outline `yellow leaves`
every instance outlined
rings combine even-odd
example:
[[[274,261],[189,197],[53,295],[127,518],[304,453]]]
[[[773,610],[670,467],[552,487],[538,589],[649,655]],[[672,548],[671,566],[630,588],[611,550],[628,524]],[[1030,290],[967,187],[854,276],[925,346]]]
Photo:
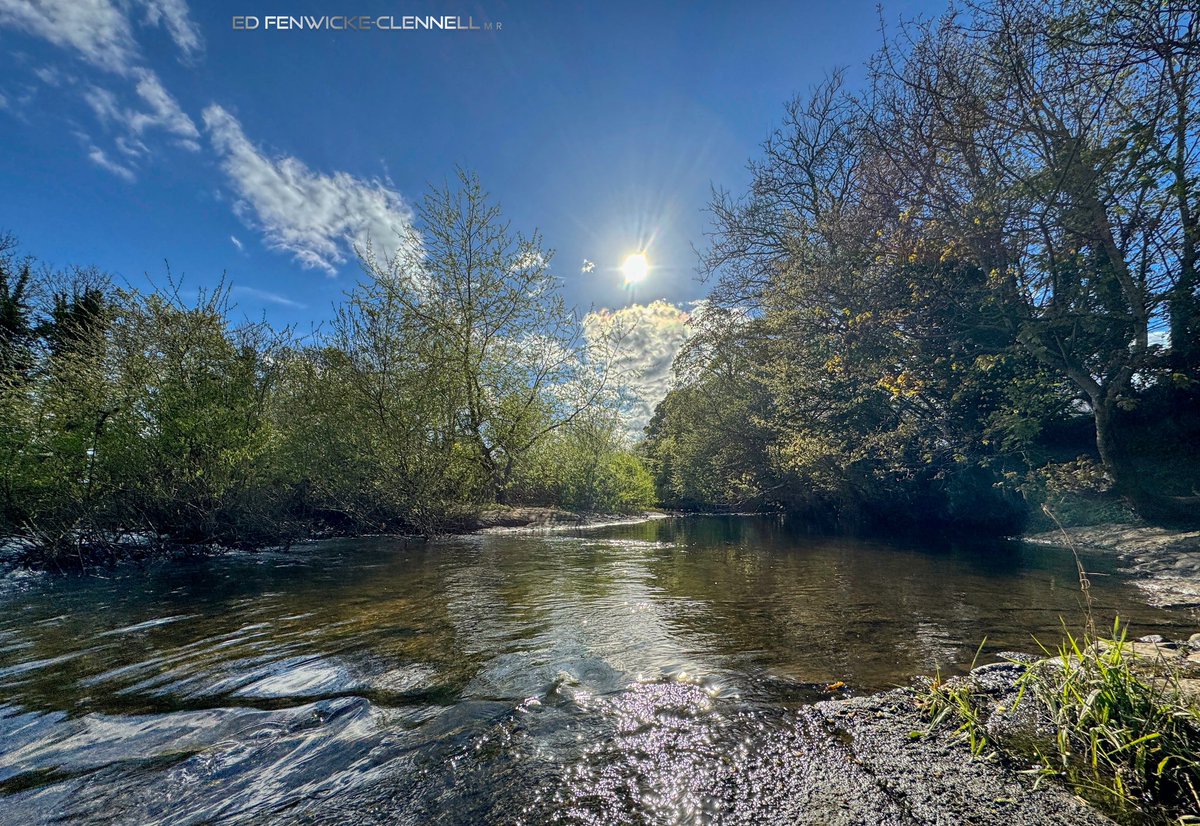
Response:
[[[911,398],[917,396],[925,387],[925,383],[917,376],[906,370],[894,376],[885,376],[877,381],[876,386],[891,393],[894,398]]]
[[[975,362],[975,367],[980,370],[987,372],[992,370],[999,364],[1000,360],[998,356],[985,354],[976,357]]]
[[[836,354],[824,362],[823,369],[830,374],[836,374],[844,370],[844,360],[840,354]]]
[[[950,241],[943,250],[939,258],[939,263],[945,263],[954,258],[961,257],[959,245],[955,241]]]

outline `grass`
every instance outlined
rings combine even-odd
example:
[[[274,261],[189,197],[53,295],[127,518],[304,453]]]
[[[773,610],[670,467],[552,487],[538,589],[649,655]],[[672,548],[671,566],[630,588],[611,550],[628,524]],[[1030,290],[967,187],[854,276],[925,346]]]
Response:
[[[1048,714],[1054,734],[1053,748],[1034,750],[1042,774],[1062,777],[1084,797],[1120,819],[1130,822],[1170,821],[1200,824],[1200,713],[1195,700],[1181,692],[1182,667],[1161,657],[1152,660],[1136,656],[1117,620],[1111,641],[1079,639],[1067,632],[1054,657],[1046,663],[1058,666],[1029,669],[1020,680],[1022,694],[1030,694]]]
[[[981,756],[988,745],[986,729],[986,705],[978,694],[972,690],[972,685],[968,679],[943,680],[939,671],[927,689],[918,698],[918,703],[930,720],[927,736],[943,725],[952,721],[956,726],[953,735],[967,741],[973,756]],[[987,638],[981,643],[971,664],[973,670]]]
[[[1034,702],[1043,736],[1016,739],[992,749],[1014,763],[1033,766],[1029,773],[1063,781],[1084,798],[1120,822],[1132,824],[1200,824],[1200,707],[1180,689],[1184,673],[1181,663],[1138,655],[1118,622],[1114,624],[1112,639],[1101,640],[1064,632],[1064,640],[1052,651],[1044,648],[1047,659],[1025,671],[1016,684],[1017,695],[1010,708]],[[969,679],[935,680],[917,698],[930,723],[928,733],[953,725],[952,735],[965,741],[975,757],[989,751],[988,717],[1000,708],[995,699],[976,690]]]
[[[1200,824],[1200,699],[1182,690],[1187,668],[1182,657],[1167,657],[1168,649],[1156,649],[1155,656],[1144,656],[1126,638],[1126,631],[1116,619],[1109,640],[1097,634],[1088,575],[1068,534],[1063,532],[1077,565],[1083,601],[1084,631],[1078,638],[1065,627],[1062,641],[1052,650],[1040,644],[1047,659],[1026,669],[1015,685],[1016,695],[1008,710],[1015,710],[1022,702],[1035,704],[1028,718],[1039,730],[1026,737],[1008,738],[995,750],[1011,762],[1034,766],[1029,771],[1040,778],[1057,778],[1119,822],[1130,824]],[[991,714],[1005,710],[1000,701],[977,690],[969,678],[942,681],[939,676],[918,697],[918,703],[930,721],[927,734],[948,725],[955,726],[953,735],[967,742],[973,755],[980,756],[990,747],[987,724]],[[1057,516],[1046,507],[1045,514],[1062,530]]]

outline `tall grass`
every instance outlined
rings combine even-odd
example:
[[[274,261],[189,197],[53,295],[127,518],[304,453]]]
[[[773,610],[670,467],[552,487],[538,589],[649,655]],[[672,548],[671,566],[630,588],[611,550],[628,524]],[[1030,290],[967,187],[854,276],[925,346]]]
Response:
[[[1030,702],[1039,731],[1028,737],[1011,738],[1000,744],[1000,751],[1011,761],[1035,766],[1029,771],[1040,778],[1057,778],[1121,823],[1136,824],[1200,824],[1200,697],[1187,691],[1187,662],[1168,648],[1156,648],[1150,657],[1127,641],[1127,630],[1115,619],[1110,639],[1102,639],[1096,630],[1088,575],[1072,540],[1048,507],[1046,513],[1062,531],[1076,563],[1083,600],[1084,633],[1076,637],[1064,625],[1062,641],[1052,648],[1040,645],[1047,658],[1027,669],[1018,680],[1010,710]],[[977,690],[969,678],[944,682],[939,678],[918,696],[918,704],[930,720],[930,732],[945,724],[955,724],[954,735],[966,741],[974,755],[982,755],[989,745],[988,718],[1003,709],[1000,701]]]
[[[1187,697],[1182,685],[1183,667],[1161,655],[1153,660],[1136,655],[1117,619],[1109,641],[1079,638],[1067,632],[1050,659],[1026,672],[1019,680],[1021,696],[1030,695],[1047,715],[1054,736],[1049,747],[1033,745],[1039,774],[1058,776],[1074,787],[1081,795],[1122,820],[1130,822],[1164,821],[1200,823],[1200,713],[1194,697]]]

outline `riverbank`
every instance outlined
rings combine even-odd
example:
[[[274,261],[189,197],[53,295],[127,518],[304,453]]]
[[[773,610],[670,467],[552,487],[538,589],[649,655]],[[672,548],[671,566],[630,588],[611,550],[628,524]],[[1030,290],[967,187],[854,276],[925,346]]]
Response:
[[[670,514],[654,511],[626,514],[576,512],[552,507],[509,507],[488,509],[477,515],[474,520],[464,527],[464,533],[482,533],[487,534],[533,532],[626,525],[667,518]]]
[[[824,702],[799,710],[794,742],[772,744],[775,748],[796,750],[806,758],[799,761],[774,753],[757,753],[745,770],[743,783],[763,785],[772,799],[762,808],[776,813],[769,822],[817,824],[895,824],[899,825],[972,824],[979,826],[1110,826],[1114,822],[1063,787],[1042,782],[997,758],[973,757],[967,744],[938,731],[926,735],[930,724],[919,707],[916,689],[900,689],[866,697]],[[783,763],[793,771],[790,777],[771,777],[771,766]]]
[[[1145,595],[1148,603],[1160,608],[1183,609],[1200,612],[1200,531],[1182,531],[1147,525],[1104,524],[1090,527],[1069,527],[1064,529],[1077,548],[1117,555],[1125,571],[1133,575],[1133,581]],[[1062,531],[1055,530],[1023,537],[1028,542],[1066,547],[1067,543]]]

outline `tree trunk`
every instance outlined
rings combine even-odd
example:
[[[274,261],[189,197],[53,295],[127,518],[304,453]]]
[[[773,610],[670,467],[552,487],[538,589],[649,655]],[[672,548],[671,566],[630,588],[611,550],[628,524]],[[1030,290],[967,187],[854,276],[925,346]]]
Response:
[[[1097,449],[1102,465],[1112,479],[1114,488],[1120,495],[1129,495],[1131,481],[1127,472],[1124,455],[1117,437],[1116,410],[1115,402],[1105,397],[1092,397]]]
[[[1097,447],[1103,466],[1112,479],[1114,491],[1130,503],[1139,516],[1149,521],[1189,527],[1200,525],[1200,496],[1169,496],[1139,483],[1135,469],[1131,467],[1120,438],[1116,404],[1113,400],[1104,399],[1093,402]]]

